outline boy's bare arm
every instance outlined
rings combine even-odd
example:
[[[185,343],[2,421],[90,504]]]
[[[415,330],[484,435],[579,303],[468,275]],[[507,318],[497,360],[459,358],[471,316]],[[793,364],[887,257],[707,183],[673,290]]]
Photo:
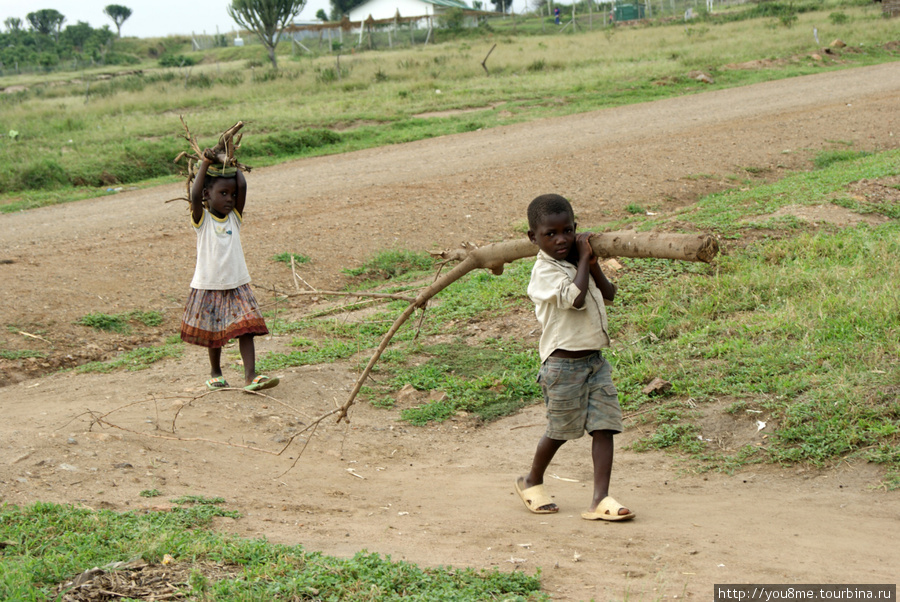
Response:
[[[576,245],[578,252],[578,261],[576,275],[574,279],[574,283],[580,292],[573,301],[573,306],[578,309],[583,308],[588,289],[589,283],[588,279],[592,276],[592,264],[597,264],[597,258],[594,254],[589,242],[590,238],[590,233],[580,233],[576,235]]]
[[[613,301],[618,287],[615,284],[608,280],[600,267],[599,262],[592,264],[590,269],[592,278],[600,291],[603,298],[609,301]]]
[[[201,162],[191,188],[191,208],[192,218],[195,224],[199,222],[203,215],[203,205],[202,205],[204,185],[208,168],[211,163],[209,159],[204,156]]]
[[[243,216],[246,199],[247,184],[242,170],[238,166],[236,173],[236,195],[235,208],[240,215]]]

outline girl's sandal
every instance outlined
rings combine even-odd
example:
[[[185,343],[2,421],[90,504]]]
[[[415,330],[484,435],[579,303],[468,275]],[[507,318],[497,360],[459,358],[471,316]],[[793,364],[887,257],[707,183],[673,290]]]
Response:
[[[230,387],[226,381],[224,376],[217,377],[213,378],[206,381],[206,386],[208,390],[213,391],[222,389]]]
[[[252,382],[244,387],[244,390],[252,392],[255,391],[272,388],[278,385],[280,381],[277,377],[269,377],[265,375],[260,375],[255,377]]]

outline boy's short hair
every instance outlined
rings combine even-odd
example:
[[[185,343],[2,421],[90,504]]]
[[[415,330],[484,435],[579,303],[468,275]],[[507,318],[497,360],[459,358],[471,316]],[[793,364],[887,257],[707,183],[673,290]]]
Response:
[[[567,213],[574,223],[575,218],[573,209],[569,201],[560,195],[556,194],[545,194],[537,197],[529,204],[527,212],[529,227],[531,231],[537,230],[538,226],[546,216],[562,213]]]

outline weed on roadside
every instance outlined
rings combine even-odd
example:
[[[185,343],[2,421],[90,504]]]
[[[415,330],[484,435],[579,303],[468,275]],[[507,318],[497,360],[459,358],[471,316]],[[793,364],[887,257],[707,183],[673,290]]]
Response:
[[[131,322],[137,322],[149,327],[155,327],[161,325],[163,321],[163,316],[161,312],[155,311],[151,311],[147,312],[139,310],[134,310],[129,312],[117,314],[94,313],[83,316],[75,323],[108,332],[113,332],[123,334],[127,334],[131,332]]]
[[[151,364],[164,359],[172,359],[181,357],[184,348],[180,340],[170,341],[164,344],[152,347],[142,347],[123,352],[111,360],[90,362],[77,367],[76,371],[80,373],[89,373],[94,372],[107,373],[117,369],[124,368],[130,371],[135,371],[149,368]]]
[[[284,252],[274,255],[271,259],[274,261],[284,263],[290,265],[293,259],[294,264],[304,264],[309,262],[310,258],[307,256],[295,253]]]

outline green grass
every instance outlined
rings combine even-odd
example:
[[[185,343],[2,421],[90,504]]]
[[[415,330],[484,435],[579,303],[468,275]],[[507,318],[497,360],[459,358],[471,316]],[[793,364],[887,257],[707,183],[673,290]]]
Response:
[[[0,508],[0,541],[5,542],[0,573],[0,598],[7,600],[36,601],[51,600],[54,587],[91,568],[139,558],[158,566],[167,554],[175,560],[168,568],[193,568],[187,582],[176,584],[193,599],[230,600],[298,600],[302,599],[379,601],[406,600],[446,600],[475,601],[496,599],[522,601],[548,599],[540,591],[539,577],[518,572],[480,571],[439,567],[427,569],[363,551],[348,559],[338,559],[292,546],[275,545],[259,539],[244,539],[207,530],[214,516],[241,517],[212,503],[202,500],[180,505],[168,512],[118,513],[42,503],[22,508],[5,505]],[[205,577],[204,564],[229,568],[221,579]]]
[[[348,275],[368,280],[395,278],[413,272],[419,272],[431,269],[434,263],[434,259],[426,253],[400,249],[392,249],[379,252],[360,266],[355,268],[348,268],[343,271]]]
[[[138,310],[134,310],[129,312],[118,314],[114,314],[94,313],[86,315],[75,322],[82,325],[98,330],[123,334],[129,334],[132,330],[130,322],[137,322],[149,327],[155,327],[161,325],[163,321],[163,316],[161,312],[155,311],[146,312]]]
[[[37,351],[27,350],[0,350],[0,358],[10,360],[15,360],[31,358],[38,358],[45,357],[46,353]]]
[[[144,370],[154,363],[166,359],[172,359],[181,357],[184,348],[180,341],[171,341],[161,345],[150,347],[142,347],[123,352],[114,359],[107,361],[93,361],[80,366],[75,370],[80,373],[90,373],[95,372],[108,373],[118,369],[126,369],[130,371]]]
[[[862,213],[877,213],[893,219],[900,218],[900,208],[896,204],[878,201],[866,203],[846,199],[848,187],[859,180],[875,180],[900,174],[900,151],[893,150],[873,154],[851,151],[837,151],[819,154],[820,170],[791,174],[774,183],[729,190],[709,196],[699,203],[680,212],[679,217],[698,230],[714,233],[724,238],[739,238],[742,231],[753,231],[774,212],[792,205],[811,206],[833,203],[851,208]],[[661,220],[645,220],[639,228],[649,230],[662,224]]]
[[[276,255],[272,257],[273,261],[289,264],[290,266],[292,258],[295,264],[302,264],[310,262],[310,257],[304,255],[293,253],[284,252]]]
[[[401,419],[415,425],[423,425],[431,421],[441,422],[462,411],[474,414],[487,421],[511,414],[540,398],[540,390],[535,380],[539,362],[536,349],[523,347],[514,341],[489,340],[481,345],[472,345],[462,341],[456,343],[426,346],[417,350],[417,358],[426,360],[413,365],[404,365],[393,362],[384,363],[381,373],[390,377],[379,385],[368,388],[367,396],[375,405],[390,406],[384,395],[396,393],[407,384],[420,391],[439,391],[447,394],[444,399],[401,410]]]
[[[692,455],[709,468],[734,467],[749,462],[807,463],[822,467],[848,455],[888,465],[886,481],[893,487],[899,485],[900,404],[894,384],[900,376],[900,295],[895,284],[900,273],[895,257],[900,250],[900,226],[897,202],[881,199],[855,208],[893,218],[881,225],[847,228],[825,227],[814,230],[801,220],[767,221],[766,216],[788,205],[823,204],[858,180],[891,177],[900,173],[897,150],[869,156],[844,155],[838,160],[823,161],[821,170],[791,175],[776,183],[709,196],[679,216],[701,229],[726,233],[740,243],[762,223],[771,229],[769,238],[729,249],[713,266],[681,264],[656,260],[629,260],[618,281],[620,303],[609,309],[615,337],[628,342],[616,350],[613,362],[625,412],[651,407],[660,402],[640,393],[641,386],[658,376],[673,382],[672,399],[691,399],[700,410],[723,399],[739,400],[741,409],[751,409],[773,426],[755,447],[713,452],[697,439],[696,411],[685,405],[658,418],[657,430],[635,445],[636,449],[673,448]]]

